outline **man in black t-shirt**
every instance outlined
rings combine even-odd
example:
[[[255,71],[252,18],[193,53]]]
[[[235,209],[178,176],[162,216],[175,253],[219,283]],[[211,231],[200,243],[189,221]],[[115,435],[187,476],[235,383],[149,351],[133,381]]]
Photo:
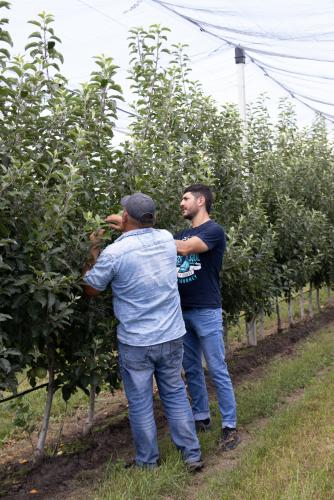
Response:
[[[210,416],[208,396],[202,363],[203,354],[211,377],[214,383],[222,419],[222,434],[220,440],[220,446],[223,451],[234,449],[240,441],[236,426],[236,404],[232,385],[225,360],[220,285],[219,276],[226,244],[225,234],[223,228],[209,217],[212,201],[211,189],[201,183],[185,188],[180,205],[184,218],[191,221],[191,227],[180,232],[175,235],[178,256],[177,261],[178,282],[183,316],[186,328],[186,334],[184,338],[184,352],[183,365],[192,401],[192,408],[197,430],[208,430],[210,426]]]

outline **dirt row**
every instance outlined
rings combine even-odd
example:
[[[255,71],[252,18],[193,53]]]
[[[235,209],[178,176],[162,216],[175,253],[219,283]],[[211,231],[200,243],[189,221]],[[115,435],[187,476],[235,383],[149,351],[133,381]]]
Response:
[[[65,424],[67,430],[64,433],[62,454],[47,458],[40,466],[34,466],[28,455],[29,445],[24,441],[13,441],[5,445],[1,451],[0,470],[0,496],[5,499],[24,499],[34,496],[38,498],[58,499],[82,497],[82,492],[86,485],[91,487],[93,481],[96,482],[103,472],[104,465],[110,460],[125,459],[132,457],[133,451],[131,433],[126,411],[126,401],[122,392],[118,391],[114,396],[108,395],[104,398],[97,415],[95,427],[92,434],[83,438],[78,429],[78,420],[82,420],[83,416],[80,411]],[[328,307],[313,319],[299,323],[292,329],[285,330],[279,334],[270,334],[260,341],[257,347],[243,347],[235,350],[227,355],[230,373],[235,385],[246,379],[258,375],[269,360],[278,355],[287,356],[293,354],[298,343],[307,338],[310,334],[334,321],[334,307]],[[166,420],[162,412],[159,400],[155,400],[155,412],[158,430],[162,434],[166,429]],[[212,387],[208,379],[208,385],[211,393]]]

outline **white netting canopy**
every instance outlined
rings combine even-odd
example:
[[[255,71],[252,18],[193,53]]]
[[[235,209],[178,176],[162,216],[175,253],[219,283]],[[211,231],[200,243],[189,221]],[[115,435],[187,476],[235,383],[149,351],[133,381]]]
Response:
[[[206,92],[214,97],[218,103],[238,102],[236,67],[234,59],[234,48],[240,45],[246,52],[246,94],[248,102],[253,100],[264,91],[270,96],[275,107],[279,97],[290,96],[296,104],[299,119],[302,124],[310,121],[314,111],[320,111],[332,125],[334,121],[334,99],[332,92],[334,77],[334,3],[330,0],[320,0],[316,2],[305,0],[283,0],[279,2],[258,0],[178,0],[172,1],[150,0],[71,0],[24,0],[12,0],[11,22],[9,28],[16,43],[14,50],[22,52],[30,28],[25,21],[36,17],[41,10],[55,14],[55,28],[63,42],[62,51],[65,57],[65,73],[72,86],[87,79],[93,66],[93,56],[102,53],[112,56],[120,67],[118,80],[125,90],[125,100],[130,103],[131,97],[127,81],[128,59],[127,38],[129,28],[136,26],[147,26],[156,23],[172,28],[169,41],[189,44],[188,52],[191,57],[192,76],[201,82]],[[126,130],[127,116],[124,112],[119,125],[120,130]]]

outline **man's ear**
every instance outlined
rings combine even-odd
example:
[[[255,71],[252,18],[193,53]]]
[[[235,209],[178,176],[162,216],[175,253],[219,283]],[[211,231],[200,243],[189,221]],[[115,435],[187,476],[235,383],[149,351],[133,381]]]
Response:
[[[123,225],[127,223],[129,219],[129,216],[127,211],[125,209],[122,214],[122,223]]]
[[[206,203],[205,196],[201,195],[199,196],[198,196],[197,200],[198,206],[202,207],[203,205],[204,207]]]

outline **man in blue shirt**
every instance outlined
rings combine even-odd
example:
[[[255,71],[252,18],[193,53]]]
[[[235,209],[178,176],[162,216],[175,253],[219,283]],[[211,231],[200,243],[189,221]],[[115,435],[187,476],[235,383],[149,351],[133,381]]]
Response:
[[[119,322],[117,329],[120,369],[125,391],[129,405],[129,417],[136,450],[135,463],[141,467],[156,467],[159,457],[156,426],[153,411],[153,376],[154,374],[167,419],[172,439],[181,452],[189,470],[194,471],[201,469],[203,465],[193,417],[181,375],[183,348],[183,338],[185,331],[180,305],[175,268],[176,250],[172,235],[168,231],[153,229],[155,218],[155,204],[150,197],[141,193],[136,193],[122,199],[121,203],[124,209],[122,216],[108,216],[107,221],[123,233],[113,244],[109,245],[99,254],[99,241],[94,239],[90,254],[96,264],[84,275],[86,294],[91,297],[112,286],[114,313]]]
[[[182,311],[187,333],[184,338],[184,355],[183,364],[192,401],[192,408],[197,430],[208,430],[210,426],[210,415],[207,389],[202,364],[202,352],[206,361],[209,373],[214,383],[222,419],[222,434],[220,440],[220,448],[225,451],[233,449],[237,446],[240,440],[236,427],[236,405],[233,388],[226,364],[224,350],[221,299],[219,275],[226,243],[224,229],[209,217],[212,201],[211,189],[201,183],[185,188],[180,205],[184,219],[191,220],[191,227],[182,231],[175,235],[178,256],[177,261],[178,280]]]

